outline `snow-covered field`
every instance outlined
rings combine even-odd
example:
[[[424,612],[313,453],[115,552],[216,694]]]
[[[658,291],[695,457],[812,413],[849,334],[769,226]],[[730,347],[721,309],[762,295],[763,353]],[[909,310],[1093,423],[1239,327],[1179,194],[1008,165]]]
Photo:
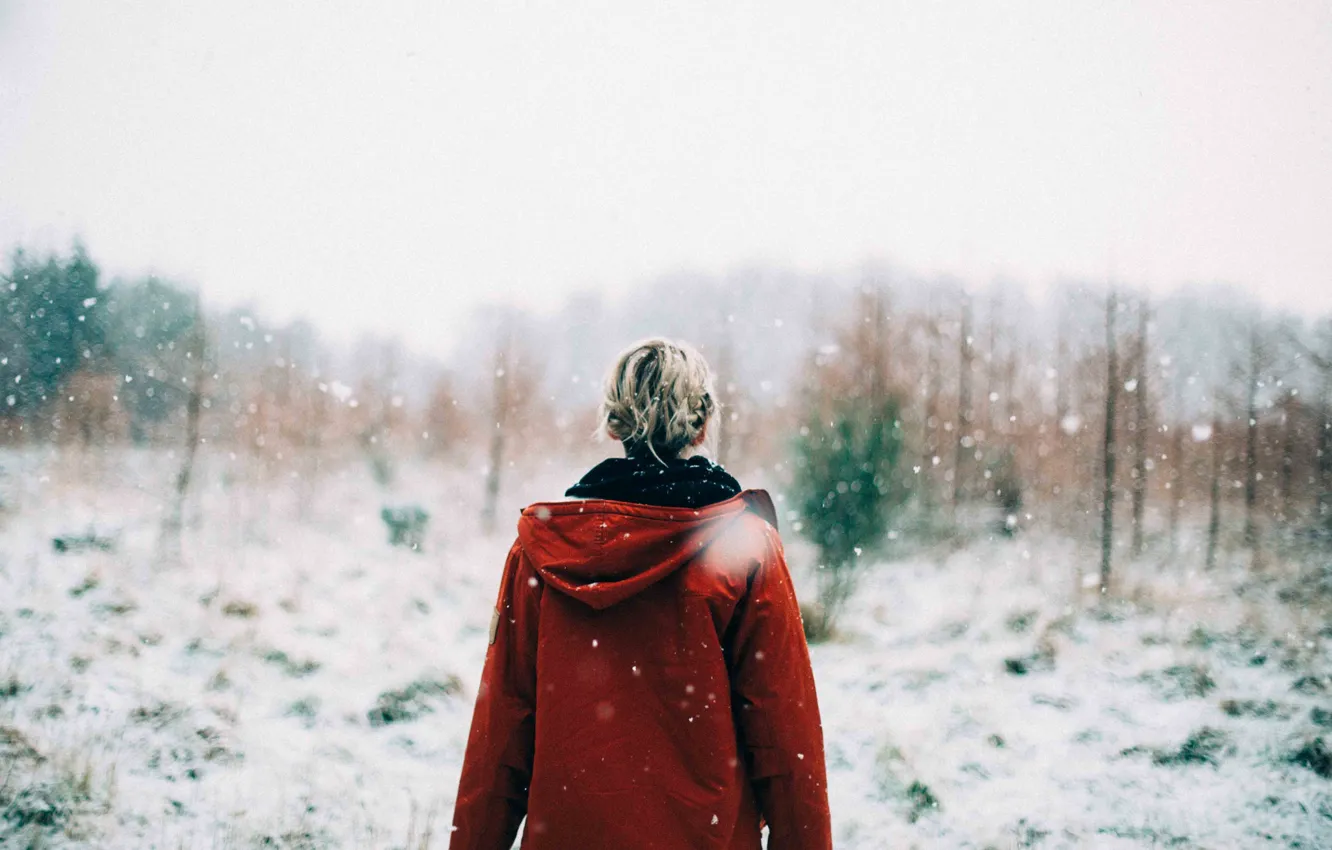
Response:
[[[0,458],[0,846],[442,848],[509,528],[490,539],[477,532],[481,473],[425,463],[403,463],[393,485],[377,485],[362,462],[325,471],[313,486],[223,455],[205,456],[178,564],[160,561],[158,534],[173,462],[163,454],[115,453],[84,459],[31,452]],[[870,567],[835,641],[812,650],[824,715],[837,846],[849,850],[906,847],[1332,847],[1332,757],[1314,741],[1332,740],[1332,632],[1314,609],[1275,602],[1281,567],[1265,582],[1228,567],[1204,576],[1188,565],[1126,564],[1117,601],[1101,606],[1080,579],[1095,555],[1060,538],[1028,536]],[[521,503],[558,496],[579,468],[513,470],[500,516],[514,519]],[[380,508],[417,503],[433,516],[421,553],[388,546]],[[57,552],[52,539],[91,530],[114,539],[111,549]],[[796,570],[808,567],[810,552],[786,527],[788,554]]]

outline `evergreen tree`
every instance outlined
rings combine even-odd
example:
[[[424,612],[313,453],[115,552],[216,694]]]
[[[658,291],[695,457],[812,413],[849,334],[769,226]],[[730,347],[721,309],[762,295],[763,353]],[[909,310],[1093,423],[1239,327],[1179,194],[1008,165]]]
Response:
[[[821,562],[818,574],[821,610],[807,628],[812,637],[826,636],[855,586],[861,553],[880,544],[890,528],[893,517],[908,499],[909,490],[899,474],[899,463],[904,447],[904,436],[899,416],[900,404],[892,394],[879,399],[852,395],[834,399],[821,411],[816,412],[800,430],[795,447],[795,490],[805,535],[819,547]]]
[[[131,432],[136,441],[145,439],[148,427],[166,419],[185,405],[190,391],[189,382],[197,368],[189,357],[189,341],[198,321],[194,297],[156,276],[133,281],[118,281],[107,290],[105,318],[107,343],[116,367],[125,380],[119,394],[131,417]]]
[[[67,262],[53,255],[40,262],[19,248],[12,254],[10,271],[0,283],[0,388],[0,410],[30,420],[58,391],[63,381],[75,371],[99,363],[104,355],[104,308],[99,299],[98,270],[81,244],[76,243]]]

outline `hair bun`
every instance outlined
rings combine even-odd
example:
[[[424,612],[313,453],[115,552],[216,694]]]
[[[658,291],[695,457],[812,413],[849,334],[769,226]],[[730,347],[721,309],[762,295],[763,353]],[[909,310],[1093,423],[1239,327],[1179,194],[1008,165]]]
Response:
[[[608,434],[628,447],[643,446],[660,459],[677,457],[696,440],[716,408],[711,371],[701,354],[689,345],[660,338],[651,338],[632,345],[618,356],[605,381],[603,398],[599,412],[598,435]]]

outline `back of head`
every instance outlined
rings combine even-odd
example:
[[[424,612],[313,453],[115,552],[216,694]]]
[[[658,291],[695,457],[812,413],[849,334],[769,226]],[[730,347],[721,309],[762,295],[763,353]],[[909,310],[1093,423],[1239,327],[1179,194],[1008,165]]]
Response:
[[[606,378],[598,431],[622,442],[628,454],[647,452],[662,460],[677,458],[688,448],[698,442],[710,417],[717,408],[710,369],[700,353],[688,345],[660,338],[652,338],[635,343],[619,355]]]

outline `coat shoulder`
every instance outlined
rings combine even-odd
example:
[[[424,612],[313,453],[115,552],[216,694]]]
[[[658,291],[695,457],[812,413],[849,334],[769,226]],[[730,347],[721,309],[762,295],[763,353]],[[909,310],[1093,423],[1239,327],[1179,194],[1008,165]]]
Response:
[[[745,500],[748,514],[759,518],[770,526],[775,534],[778,530],[778,518],[774,503],[769,493],[762,489],[750,489],[742,492],[739,496]]]

